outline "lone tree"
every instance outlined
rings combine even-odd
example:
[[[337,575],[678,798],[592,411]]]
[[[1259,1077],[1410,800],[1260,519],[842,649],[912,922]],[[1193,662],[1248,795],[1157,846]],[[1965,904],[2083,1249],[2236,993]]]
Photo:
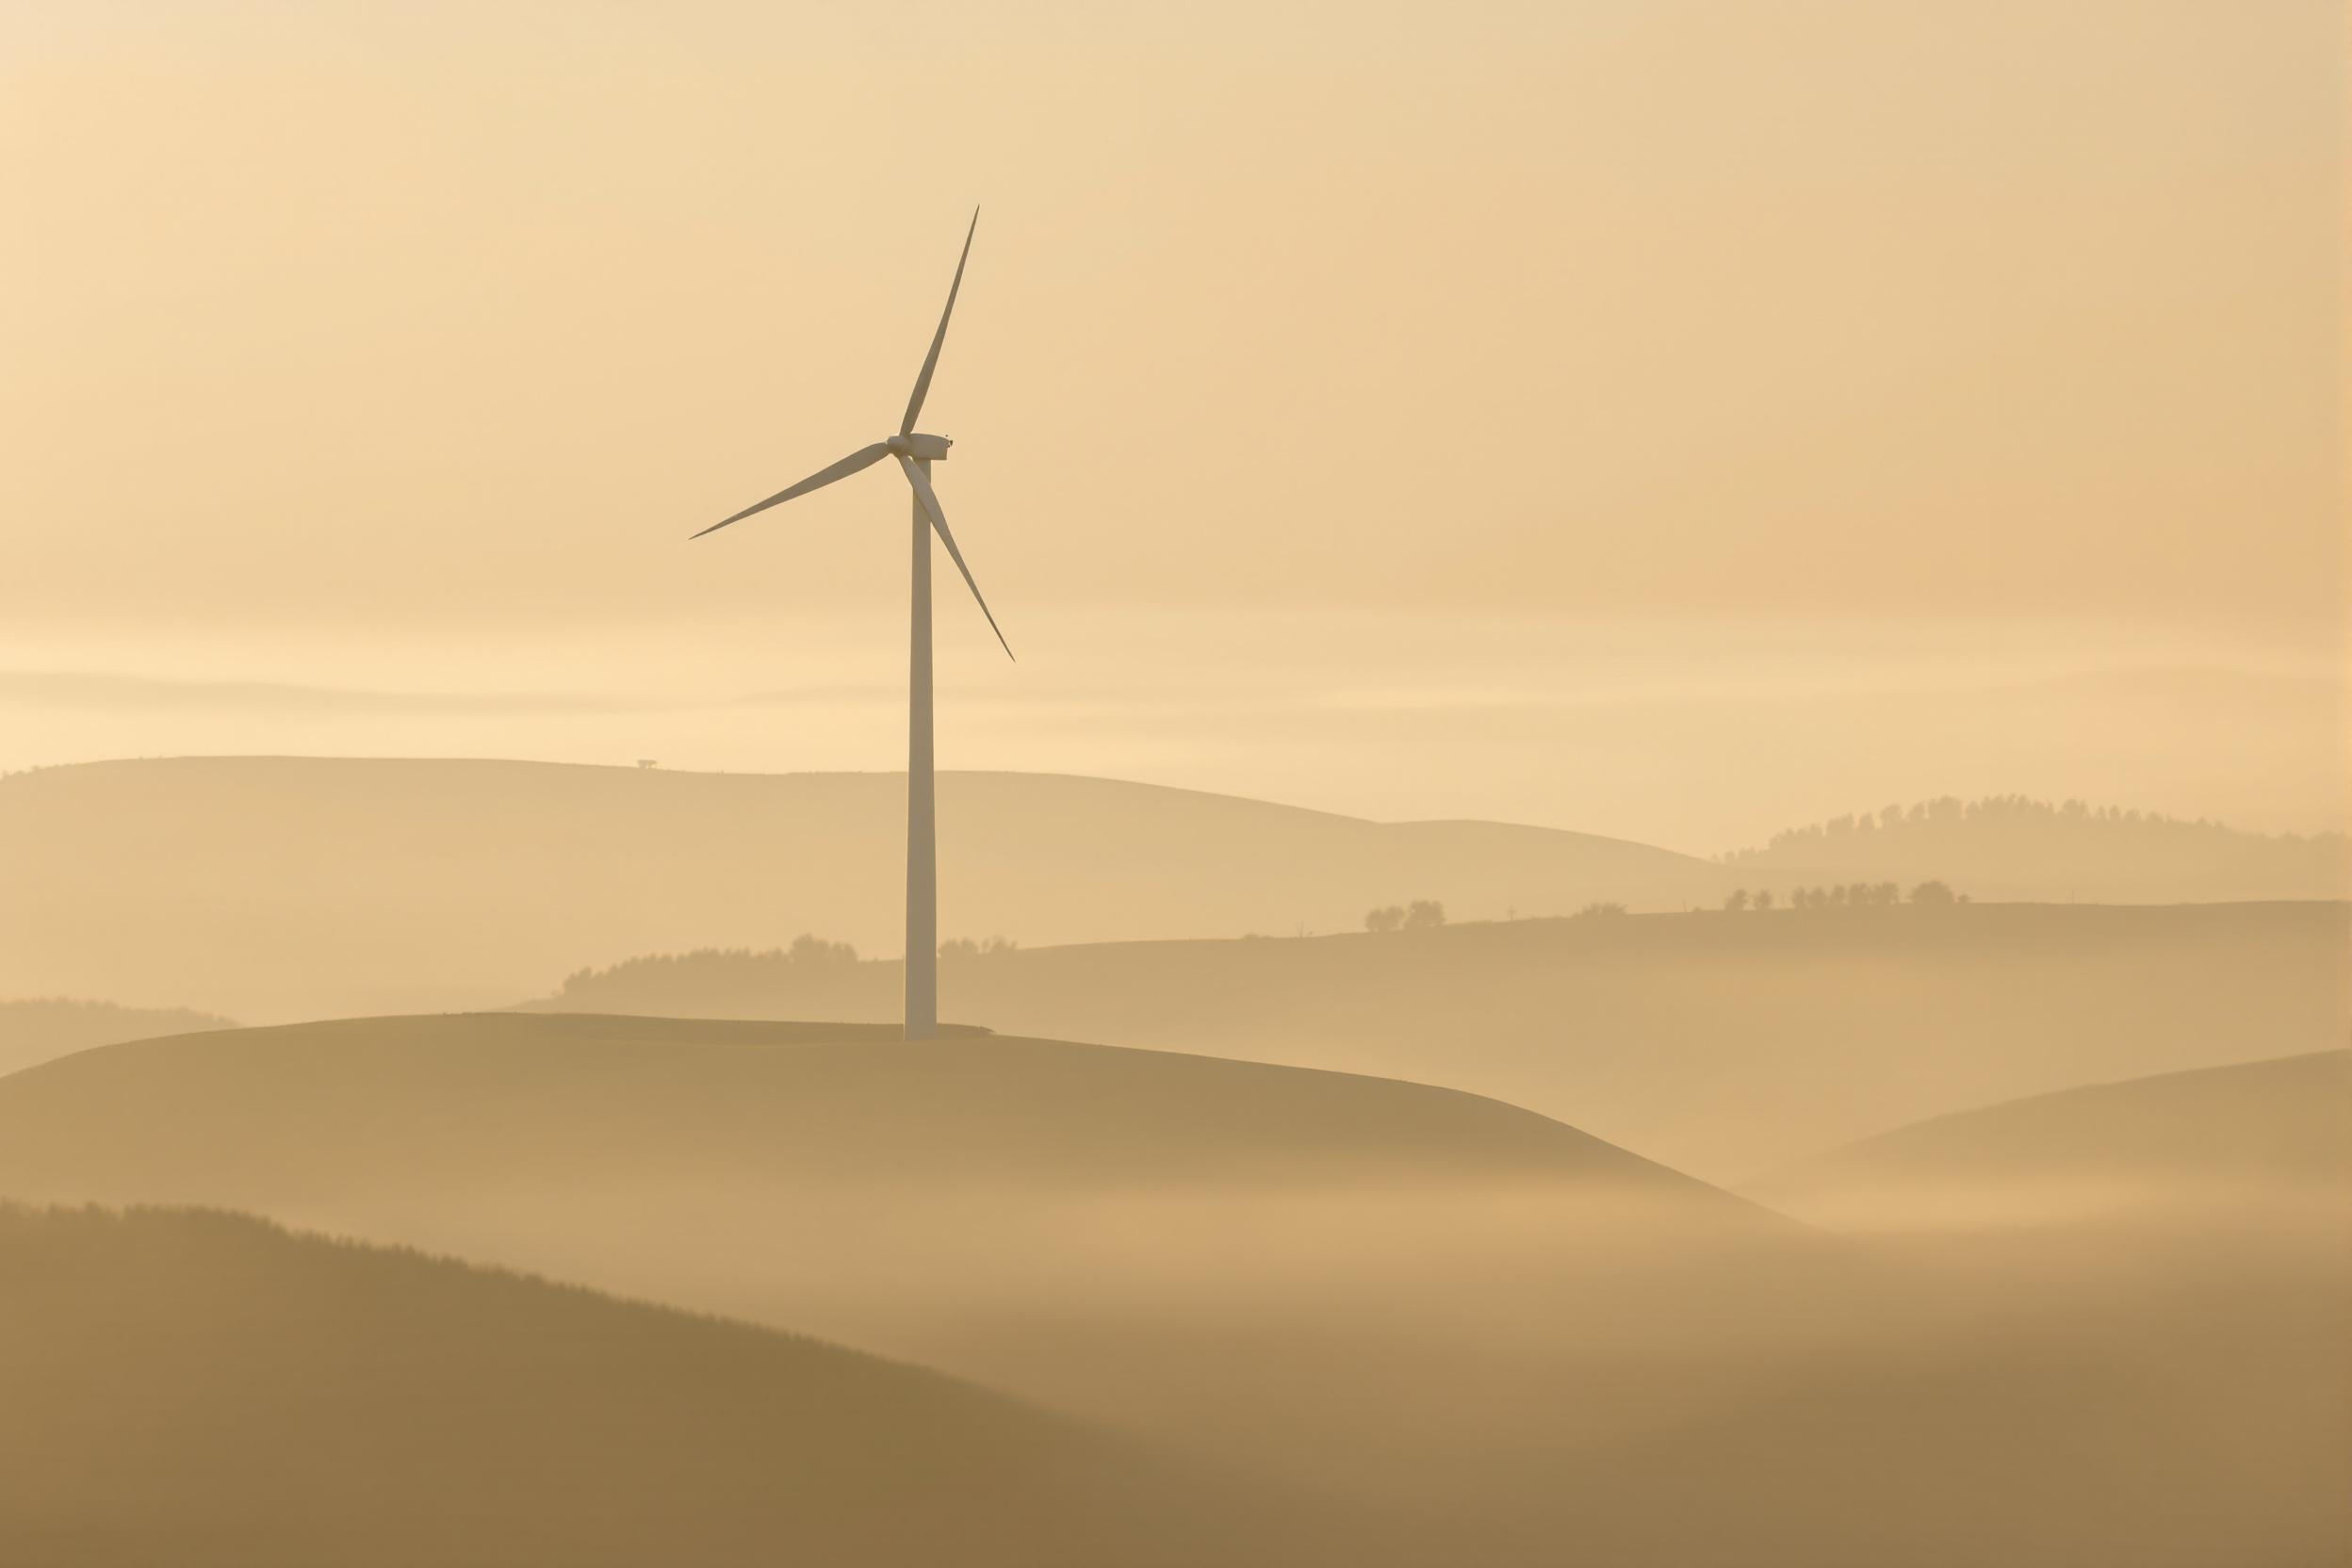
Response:
[[[1387,906],[1369,910],[1364,918],[1364,930],[1373,933],[1386,933],[1397,931],[1405,921],[1406,911],[1401,906]]]
[[[1406,930],[1427,930],[1443,926],[1447,921],[1443,904],[1433,900],[1415,900],[1409,905],[1403,914],[1402,928]]]
[[[1751,896],[1746,889],[1742,888],[1735,890],[1725,897],[1723,906],[1726,911],[1737,912],[1748,909]]]
[[[1948,884],[1937,878],[1919,883],[1911,890],[1910,901],[1916,906],[1948,906],[1956,902],[1954,892]]]

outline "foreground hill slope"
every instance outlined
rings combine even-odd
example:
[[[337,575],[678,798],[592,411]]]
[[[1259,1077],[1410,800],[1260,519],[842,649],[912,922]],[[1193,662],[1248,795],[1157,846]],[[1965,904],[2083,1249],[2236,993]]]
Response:
[[[2152,1204],[2179,1210],[2216,1205],[2290,1204],[2352,1194],[2352,1052],[2335,1051],[2089,1086],[1941,1117],[1878,1135],[1797,1164],[1747,1184],[1747,1193],[1788,1212],[1837,1224],[1910,1213],[1976,1219],[2030,1215],[2045,1220],[2060,1206],[2126,1211]]]
[[[795,1338],[425,1258],[299,1236],[238,1216],[198,1212],[0,1209],[0,1559],[19,1568],[154,1563],[333,1567],[349,1564],[572,1565],[808,1560],[850,1564],[1288,1562],[1315,1549],[1273,1499],[1184,1475],[1114,1439],[927,1372]]]
[[[2352,1005],[2352,906],[2312,904],[2158,906],[1971,906],[1608,917],[1464,925],[1429,932],[1271,940],[1089,945],[972,956],[944,966],[941,989],[951,1010],[1015,1030],[1381,1074],[1468,1089],[1527,1106],[1710,1180],[1732,1180],[1926,1116],[2079,1084],[2339,1046]],[[901,984],[896,964],[814,965],[750,955],[709,954],[581,975],[547,1006],[655,1014],[882,1020],[895,1015]]]
[[[904,780],[898,774],[718,775],[514,762],[228,758],[112,762],[47,769],[0,780],[0,990],[170,999],[259,1021],[498,1004],[586,962],[671,948],[782,944],[804,931],[893,954],[902,933]],[[1685,856],[1600,837],[1489,823],[1381,824],[1227,796],[1066,776],[951,772],[939,777],[941,907],[947,935],[1004,935],[1031,943],[1353,928],[1368,906],[1419,898],[1443,900],[1459,912],[1565,911],[1598,899],[1665,908],[1715,901],[1723,881],[1718,869]]]
[[[0,1075],[71,1052],[131,1039],[232,1027],[231,1020],[181,1008],[128,1008],[106,1003],[57,998],[0,1001]]]

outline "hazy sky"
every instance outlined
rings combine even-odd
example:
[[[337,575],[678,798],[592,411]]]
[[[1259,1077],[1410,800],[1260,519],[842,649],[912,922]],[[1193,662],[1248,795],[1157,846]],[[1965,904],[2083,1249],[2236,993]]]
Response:
[[[2044,628],[2040,677],[2128,666],[2337,671],[2344,610],[2342,9],[2316,0],[1900,0],[1395,5],[208,4],[18,0],[0,8],[1,257],[0,665],[18,671],[598,694],[638,683],[648,646],[708,697],[879,678],[905,586],[905,488],[883,469],[689,548],[683,535],[895,427],[972,202],[985,204],[969,282],[924,423],[960,441],[940,489],[1023,666],[998,670],[977,615],[943,612],[948,678],[1115,694],[1182,673],[1197,692],[1247,697],[1290,628],[1284,662],[1445,709],[1429,661],[1511,668],[1539,689],[1607,622],[1612,669],[1689,663],[1690,625],[1758,629],[1707,641],[1734,676],[1792,638],[1832,637],[1848,684],[1910,679],[1919,625],[1965,665],[1970,627]],[[1265,762],[1251,792],[1339,803],[1366,760]],[[62,760],[86,737],[4,708],[0,763]],[[822,760],[895,761],[878,716]],[[1413,815],[1488,798],[1432,776]],[[218,749],[120,731],[110,749]],[[366,667],[429,650],[430,678]],[[1012,746],[941,760],[1022,765]],[[1820,812],[1861,805],[1823,779]]]

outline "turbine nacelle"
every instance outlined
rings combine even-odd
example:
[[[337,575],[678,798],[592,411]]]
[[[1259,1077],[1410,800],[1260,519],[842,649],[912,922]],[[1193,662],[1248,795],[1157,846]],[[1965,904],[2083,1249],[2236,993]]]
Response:
[[[920,461],[938,462],[946,458],[953,440],[942,436],[916,433],[891,436],[884,444],[891,452]]]

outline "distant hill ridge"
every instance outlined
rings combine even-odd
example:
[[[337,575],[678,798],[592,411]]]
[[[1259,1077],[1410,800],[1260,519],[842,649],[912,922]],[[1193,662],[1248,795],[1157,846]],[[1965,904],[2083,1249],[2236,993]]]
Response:
[[[255,1021],[499,1005],[596,958],[705,946],[772,945],[817,930],[873,953],[897,951],[903,919],[904,781],[901,774],[715,774],[489,760],[203,758],[92,763],[0,778],[0,993],[161,994]],[[1723,873],[1698,858],[1599,836],[1499,824],[1380,823],[1200,792],[1070,776],[950,772],[939,776],[940,898],[947,932],[1043,942],[1353,928],[1371,906],[1431,897],[1463,912],[1575,908],[1598,899],[1659,908],[1715,900]]]
[[[49,768],[0,779],[0,993],[159,997],[253,1021],[503,1005],[587,963],[697,948],[773,947],[812,931],[873,953],[896,953],[903,929],[904,782],[900,774],[739,775],[490,760],[186,757]],[[1873,841],[1869,865],[1843,871],[1819,852],[1728,865],[1596,835],[1480,821],[1386,823],[1162,786],[1057,775],[950,772],[939,776],[942,934],[1053,944],[1355,930],[1371,908],[1432,900],[1459,920],[1563,914],[1597,904],[1655,911],[1715,906],[1735,887],[1940,879],[1977,898],[2166,902],[2342,896],[2341,858],[2320,847],[2214,832],[2195,853],[2088,860],[2058,840],[1998,855],[1971,820],[1961,837],[1875,831],[1825,837],[1823,845]]]
[[[1977,1218],[2002,1209],[2040,1224],[2071,1192],[2115,1210],[2154,1204],[2168,1213],[2198,1200],[2280,1203],[2297,1192],[2352,1204],[2352,1051],[2336,1050],[2097,1084],[1958,1112],[1907,1125],[1789,1166],[1744,1185],[1747,1194],[1803,1217],[1833,1222],[1849,1214],[1891,1216],[1935,1208]]]
[[[67,1053],[125,1040],[236,1026],[230,1019],[185,1008],[133,1008],[98,1001],[54,997],[0,1001],[0,1075]]]

